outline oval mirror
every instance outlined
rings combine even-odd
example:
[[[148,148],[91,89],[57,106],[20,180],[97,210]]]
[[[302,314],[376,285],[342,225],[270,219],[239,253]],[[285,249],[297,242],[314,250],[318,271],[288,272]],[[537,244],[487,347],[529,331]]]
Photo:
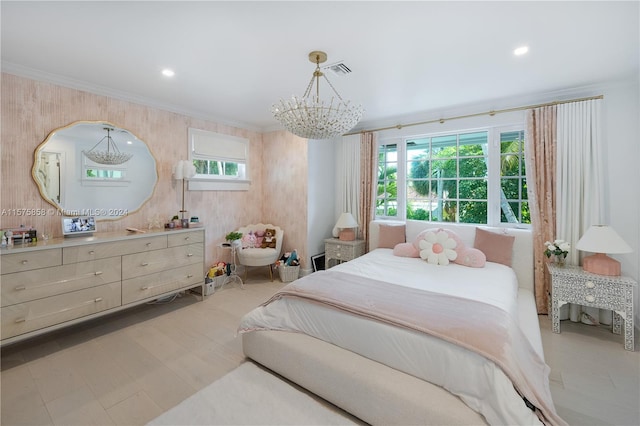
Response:
[[[47,137],[35,150],[32,175],[43,198],[67,215],[72,216],[78,215],[95,216],[97,220],[117,219],[132,213],[141,208],[153,194],[158,177],[155,159],[145,143],[127,130],[118,127],[108,122],[78,121],[53,131]]]

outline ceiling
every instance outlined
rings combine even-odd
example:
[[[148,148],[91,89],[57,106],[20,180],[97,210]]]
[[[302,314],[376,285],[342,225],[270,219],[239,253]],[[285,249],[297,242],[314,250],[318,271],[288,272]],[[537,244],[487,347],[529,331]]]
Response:
[[[2,71],[108,95],[206,119],[262,131],[280,128],[269,112],[272,104],[284,96],[303,95],[315,67],[307,58],[311,50],[327,51],[329,65],[341,61],[353,71],[345,76],[325,73],[343,98],[364,104],[365,114],[359,126],[423,112],[443,110],[490,100],[587,86],[639,74],[639,2],[588,1],[550,2],[417,1],[409,2],[342,2],[198,1],[16,2],[0,1]],[[516,46],[529,45],[529,54],[517,57],[512,53]],[[173,78],[162,77],[161,70],[166,67],[176,70]],[[331,88],[321,82],[320,95],[329,97]]]

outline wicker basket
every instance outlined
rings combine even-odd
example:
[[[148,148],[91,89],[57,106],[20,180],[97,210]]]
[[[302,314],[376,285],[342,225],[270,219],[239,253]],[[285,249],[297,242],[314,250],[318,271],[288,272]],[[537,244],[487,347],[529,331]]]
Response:
[[[289,266],[279,265],[278,269],[281,281],[287,283],[285,282],[290,282],[298,279],[299,273],[299,266]]]

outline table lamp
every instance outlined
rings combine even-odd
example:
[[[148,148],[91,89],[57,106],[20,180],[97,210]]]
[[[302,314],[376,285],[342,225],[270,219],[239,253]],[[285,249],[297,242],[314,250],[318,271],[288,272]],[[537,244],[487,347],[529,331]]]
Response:
[[[185,213],[187,212],[185,209],[185,187],[186,181],[195,176],[196,172],[196,168],[191,161],[184,160],[180,160],[174,165],[173,170],[174,180],[182,180],[182,201],[181,208],[180,212],[182,216],[181,218],[183,225],[183,227],[188,227],[188,220],[185,225]]]
[[[344,241],[351,241],[355,240],[355,230],[358,226],[357,222],[354,218],[351,213],[342,213],[337,222],[335,226],[339,230],[338,239]]]
[[[610,227],[605,225],[592,225],[580,239],[576,245],[576,249],[591,252],[596,254],[583,258],[583,270],[596,274],[611,276],[619,276],[621,272],[620,262],[607,256],[606,253],[629,253],[633,251],[629,245]]]

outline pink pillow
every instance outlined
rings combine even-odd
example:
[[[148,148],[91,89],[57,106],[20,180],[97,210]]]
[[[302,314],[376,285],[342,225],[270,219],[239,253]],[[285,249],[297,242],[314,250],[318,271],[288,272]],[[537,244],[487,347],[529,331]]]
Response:
[[[486,257],[484,253],[478,249],[474,248],[465,247],[465,248],[457,250],[458,255],[454,262],[454,263],[469,267],[480,268],[484,267],[486,262]]]
[[[512,263],[512,251],[515,237],[510,235],[487,231],[481,228],[476,228],[474,247],[482,251],[485,255],[487,261],[503,264],[510,267]]]
[[[416,258],[420,257],[419,252],[412,243],[404,242],[405,243],[400,243],[395,246],[393,250],[393,255],[401,257],[405,257]]]
[[[455,249],[457,256],[453,262],[464,266],[480,268],[484,266],[487,260],[485,254],[481,251],[474,248],[466,247],[466,246],[458,234],[453,231],[441,228],[436,229],[428,229],[420,232],[414,242],[414,246],[419,253],[419,241],[424,238],[424,234],[428,232],[437,232],[441,230],[445,231],[449,236],[451,238],[457,242]]]
[[[405,233],[405,225],[391,225],[379,224],[379,235],[378,248],[389,248],[393,249],[397,244],[406,242]]]

